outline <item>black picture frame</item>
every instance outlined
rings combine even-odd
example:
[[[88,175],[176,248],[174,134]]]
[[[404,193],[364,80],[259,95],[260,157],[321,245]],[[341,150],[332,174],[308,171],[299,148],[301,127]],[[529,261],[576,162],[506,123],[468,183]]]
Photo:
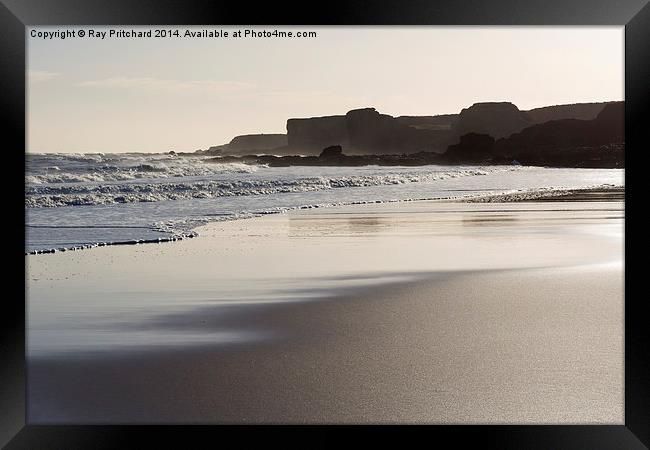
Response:
[[[605,449],[640,449],[650,445],[650,345],[645,309],[646,295],[636,293],[630,286],[640,278],[644,265],[630,263],[640,235],[631,228],[640,213],[629,202],[641,202],[641,193],[635,194],[643,168],[637,161],[648,148],[650,96],[650,7],[647,0],[538,0],[525,2],[514,0],[484,1],[476,0],[446,1],[408,0],[301,2],[261,2],[257,3],[186,0],[111,0],[0,0],[0,52],[3,69],[0,73],[0,111],[3,134],[6,189],[10,194],[5,208],[8,220],[4,221],[6,265],[15,268],[14,255],[24,257],[24,223],[14,218],[24,217],[24,177],[25,121],[25,83],[26,27],[37,25],[164,25],[175,24],[198,25],[209,23],[239,25],[520,25],[625,25],[626,201],[625,241],[625,425],[491,426],[434,426],[407,428],[434,444],[450,438],[455,449],[479,443],[483,446],[506,449],[566,448]],[[39,426],[26,424],[25,405],[25,272],[18,267],[15,276],[9,277],[2,305],[0,401],[0,443],[8,448],[127,448],[155,443],[187,447],[187,439],[203,439],[209,446],[223,441],[225,432],[237,432],[240,447],[259,437],[272,438],[283,428],[256,427],[254,433],[239,428],[171,426]],[[308,426],[290,435],[299,442],[329,443],[329,429]],[[380,437],[386,436],[386,428],[372,427]]]

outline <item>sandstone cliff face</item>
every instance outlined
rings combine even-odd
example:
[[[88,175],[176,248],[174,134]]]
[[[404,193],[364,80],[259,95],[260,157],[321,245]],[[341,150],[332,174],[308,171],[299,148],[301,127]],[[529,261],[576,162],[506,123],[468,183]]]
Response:
[[[322,148],[334,145],[341,145],[348,154],[393,154],[410,153],[422,151],[444,151],[449,142],[450,132],[447,128],[442,130],[415,127],[410,126],[391,116],[377,112],[374,108],[364,108],[349,111],[345,116],[331,116],[303,119],[291,119],[287,120],[288,153],[318,154]]]
[[[624,102],[614,102],[606,105],[596,118],[591,120],[569,119],[551,121],[529,127],[505,139],[499,139],[495,145],[495,156],[504,160],[515,159],[525,164],[535,164],[561,166],[606,167],[622,167],[624,163]]]
[[[227,151],[232,153],[247,152],[260,152],[272,150],[287,145],[287,134],[252,134],[250,135],[243,135],[237,136],[231,140],[227,147]]]
[[[421,152],[444,153],[450,144],[461,144],[461,137],[470,133],[490,135],[500,141],[540,122],[569,120],[590,121],[604,113],[603,120],[609,114],[619,114],[613,112],[614,105],[623,103],[589,103],[552,106],[522,112],[514,104],[507,102],[475,103],[458,114],[430,116],[406,116],[394,117],[380,113],[373,108],[354,109],[343,115],[307,118],[294,118],[287,121],[287,134],[250,135],[238,136],[228,144],[213,147],[201,153],[220,155],[238,155],[268,153],[279,155],[318,155],[323,148],[340,144],[347,155],[362,155],[410,154]],[[583,125],[576,123],[562,123],[548,126],[541,131],[531,130],[523,136],[499,145],[500,156],[515,154],[517,145],[539,146],[541,143],[533,143],[535,133],[540,133],[539,139],[556,139],[548,145],[556,145],[564,138],[562,145],[586,145],[584,135],[586,129],[579,131]],[[591,136],[597,136],[602,131],[587,127]],[[466,140],[461,147],[470,148]],[[589,145],[599,145],[590,141]]]
[[[469,133],[460,137],[460,143],[449,146],[447,151],[442,155],[445,162],[452,163],[481,163],[492,160],[494,153],[494,148],[495,140],[492,136],[485,134],[473,133]]]
[[[216,146],[212,146],[206,150],[197,150],[195,153],[210,155],[237,155],[267,153],[271,153],[280,148],[286,147],[287,142],[287,138],[286,134],[253,134],[251,135],[243,135],[237,136],[230,141],[230,143]]]
[[[477,103],[468,108],[462,110],[453,128],[454,134],[458,137],[468,133],[476,133],[487,134],[495,138],[500,138],[507,137],[514,133],[518,132],[532,124],[530,118],[513,104],[508,102],[491,102],[489,103]]]
[[[301,118],[289,119],[287,122],[287,129],[288,147],[295,150],[299,153],[316,154],[325,147],[336,145],[348,146],[346,116],[340,115],[338,116],[331,116],[308,118]]]
[[[625,142],[625,101],[608,103],[597,116],[594,122],[595,126],[598,130],[597,135],[600,139],[618,143],[619,142]]]
[[[390,154],[413,153],[423,151],[443,153],[450,144],[459,143],[461,136],[471,133],[486,134],[497,139],[507,137],[524,129],[547,117],[594,117],[604,107],[603,103],[554,106],[527,111],[520,111],[514,104],[507,102],[490,102],[488,103],[477,103],[457,114],[434,116],[401,116],[397,118],[377,112],[374,108],[363,108],[350,111],[344,116],[332,116],[303,119],[289,119],[287,123],[288,143],[286,153],[318,154],[321,149],[333,145],[341,145],[347,154]]]
[[[571,119],[592,120],[601,112],[607,103],[584,103],[561,105],[550,106],[532,109],[525,112],[534,124],[544,123],[553,120]]]
[[[402,149],[411,147],[409,132],[410,130],[417,131],[401,124],[391,116],[379,113],[373,108],[365,108],[349,111],[346,115],[346,124],[350,147],[355,152],[361,152],[384,153],[389,152],[400,153]]]
[[[400,116],[395,118],[399,123],[420,129],[437,130],[451,130],[459,115],[457,114],[443,114],[445,115],[427,116]]]

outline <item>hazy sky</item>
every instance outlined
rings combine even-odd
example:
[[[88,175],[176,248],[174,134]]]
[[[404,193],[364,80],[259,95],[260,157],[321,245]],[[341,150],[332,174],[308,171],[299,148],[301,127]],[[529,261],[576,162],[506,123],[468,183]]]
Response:
[[[351,109],[370,106],[390,115],[428,115],[452,113],[479,101],[511,101],[521,109],[556,104],[624,99],[624,28],[620,27],[266,27],[256,30],[317,31],[317,38],[94,38],[41,39],[28,35],[28,150],[36,152],[60,152],[189,151],[225,143],[237,134],[286,132],[286,118],[341,114]],[[208,27],[190,27],[191,31],[220,29],[232,32],[253,27]],[[111,27],[76,27],[69,30],[91,29],[106,31]],[[147,30],[161,27],[127,27],[123,29]],[[35,27],[39,31],[54,31],[63,28]]]

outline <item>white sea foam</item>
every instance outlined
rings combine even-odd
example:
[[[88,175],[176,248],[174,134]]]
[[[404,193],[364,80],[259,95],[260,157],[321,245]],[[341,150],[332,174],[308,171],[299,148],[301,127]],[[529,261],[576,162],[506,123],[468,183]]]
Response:
[[[259,166],[240,163],[216,164],[207,164],[200,160],[190,159],[184,159],[168,162],[155,162],[124,166],[105,164],[85,170],[81,169],[66,171],[57,166],[46,167],[35,174],[29,174],[25,176],[25,184],[50,184],[73,183],[94,183],[150,179],[207,176],[228,173],[252,173],[258,170]]]
[[[25,205],[30,208],[144,202],[154,202],[168,200],[256,195],[268,195],[280,193],[305,192],[330,189],[393,185],[412,183],[429,183],[445,179],[486,175],[491,170],[481,169],[461,169],[435,172],[397,173],[355,176],[333,177],[311,177],[290,179],[193,180],[180,182],[130,183],[121,184],[69,183],[62,184],[54,183],[43,185],[39,183],[26,186]]]
[[[68,248],[83,248],[94,245],[139,242],[158,242],[187,236],[196,227],[211,221],[230,220],[280,212],[298,208],[311,208],[335,205],[483,196],[499,194],[533,195],[521,193],[541,188],[577,188],[605,184],[623,185],[623,171],[595,169],[551,169],[516,166],[326,167],[286,167],[278,168],[241,164],[223,164],[207,162],[205,158],[162,154],[28,154],[27,158],[25,201],[27,220],[27,251]]]

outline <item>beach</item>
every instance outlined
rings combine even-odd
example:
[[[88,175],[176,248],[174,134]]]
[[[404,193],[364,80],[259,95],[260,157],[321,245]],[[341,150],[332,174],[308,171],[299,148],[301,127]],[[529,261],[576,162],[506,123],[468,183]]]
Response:
[[[598,193],[475,202],[451,201],[414,201],[303,209],[240,220],[210,223],[197,229],[198,238],[169,243],[105,247],[27,256],[28,348],[28,417],[30,423],[519,423],[623,424],[623,239],[624,205],[620,190]]]

